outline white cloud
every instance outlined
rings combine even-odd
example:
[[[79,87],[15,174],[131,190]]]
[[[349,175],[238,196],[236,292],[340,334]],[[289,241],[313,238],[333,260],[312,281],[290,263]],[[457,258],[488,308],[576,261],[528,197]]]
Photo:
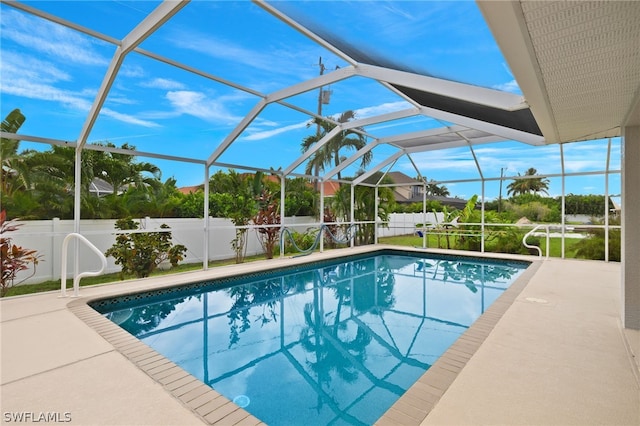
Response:
[[[207,121],[220,122],[227,124],[235,124],[240,121],[242,117],[237,116],[228,111],[223,102],[220,101],[220,98],[214,99],[208,98],[204,93],[192,91],[183,90],[181,91],[171,91],[167,92],[166,97],[172,105],[177,113],[191,115]]]
[[[242,138],[244,140],[261,140],[287,132],[302,129],[300,128],[308,127],[310,120],[282,127],[276,129],[264,130],[261,129],[262,126],[269,127],[273,127],[279,124],[271,121],[264,121],[259,123],[255,123],[246,131],[250,134]],[[391,102],[355,110],[356,119],[361,119],[397,111],[408,108],[412,105],[404,101]],[[337,119],[338,114],[332,118]]]
[[[4,84],[11,84],[11,79],[15,78],[19,78],[46,83],[61,81],[70,81],[71,77],[68,73],[60,69],[53,63],[35,58],[31,56],[14,52],[9,50],[3,50],[2,55],[2,61],[0,61],[0,71]]]
[[[119,95],[115,95],[112,93],[110,93],[108,98],[107,101],[109,103],[125,105],[134,105],[139,103],[135,100],[124,96]]]
[[[498,90],[521,94],[521,92],[520,88],[516,80],[514,79],[512,80],[502,84],[494,85],[493,88]]]
[[[161,78],[156,78],[149,81],[142,82],[140,85],[147,88],[154,88],[166,90],[180,90],[185,88],[185,85],[177,81],[171,79]]]
[[[270,130],[258,131],[252,131],[250,127],[248,130],[249,135],[242,138],[243,140],[247,140],[251,141],[267,139],[267,138],[291,131],[296,130],[307,127],[310,121],[306,121],[304,122],[298,123]]]
[[[0,33],[4,39],[10,40],[26,48],[43,53],[57,60],[70,62],[79,65],[102,66],[109,64],[109,60],[98,53],[95,49],[95,45],[92,39],[66,27],[38,18],[5,8],[3,12],[3,18],[0,24]]]
[[[378,105],[358,109],[354,111],[356,115],[356,119],[362,119],[383,114],[399,111],[405,109],[411,108],[411,104],[405,101],[399,101],[397,102],[391,102],[385,103]]]
[[[134,78],[139,78],[145,76],[146,74],[144,70],[141,66],[124,64],[121,67],[118,73],[119,76]]]
[[[20,78],[12,78],[10,84],[2,84],[0,91],[3,93],[33,99],[58,102],[68,107],[84,111],[88,111],[92,103],[88,100],[83,98],[80,94],[76,92],[59,89],[50,85],[33,82]]]
[[[135,117],[128,114],[119,113],[108,108],[102,108],[100,114],[104,115],[117,120],[123,122],[140,126],[147,127],[160,127],[160,125],[156,123],[150,121],[139,119]]]
[[[247,65],[256,68],[273,71],[273,58],[268,54],[254,50],[250,50],[236,44],[231,40],[217,39],[209,35],[205,36],[195,33],[184,33],[176,37],[172,37],[172,39],[178,47],[192,50],[211,57],[230,61]]]
[[[25,78],[21,78],[14,74],[8,76],[3,73],[3,80],[11,81],[11,84],[4,84],[0,85],[0,92],[6,94],[20,96],[27,98],[53,102],[57,102],[67,108],[77,110],[85,113],[89,111],[95,95],[95,91],[91,90],[83,90],[79,92],[61,89],[45,83],[42,83]],[[100,113],[122,122],[148,127],[157,127],[158,124],[148,121],[139,119],[130,115],[117,112],[108,108],[103,108]]]
[[[422,171],[440,171],[444,170],[454,172],[470,173],[471,172],[477,173],[477,169],[476,164],[468,150],[464,150],[456,149],[457,150],[445,151],[439,150],[413,154],[412,157],[417,167]]]

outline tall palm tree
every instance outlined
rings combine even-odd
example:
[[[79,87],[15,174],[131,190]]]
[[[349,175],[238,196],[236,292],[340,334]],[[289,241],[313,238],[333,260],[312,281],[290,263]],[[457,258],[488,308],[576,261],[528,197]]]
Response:
[[[541,193],[548,194],[549,180],[543,177],[535,178],[531,178],[527,177],[527,178],[516,179],[507,186],[507,194],[516,196],[516,195],[532,193]],[[523,176],[536,176],[538,171],[534,168],[528,168]],[[520,173],[518,173],[519,177]]]
[[[361,134],[351,129],[341,132],[333,138],[312,155],[305,169],[305,173],[310,174],[315,172],[324,171],[326,167],[334,166],[337,167],[344,158],[340,155],[341,150],[346,149],[352,149],[356,151],[362,148],[366,145],[366,138]],[[327,134],[337,126],[329,121],[323,119],[315,118],[311,124],[316,124],[319,128],[319,132],[304,138],[301,147],[303,153],[307,151]],[[339,116],[338,123],[345,123],[355,118],[355,113],[352,111],[346,111]],[[372,156],[372,152],[368,152],[362,157],[360,165],[363,169],[371,162]],[[338,172],[338,179],[341,179],[341,174]]]

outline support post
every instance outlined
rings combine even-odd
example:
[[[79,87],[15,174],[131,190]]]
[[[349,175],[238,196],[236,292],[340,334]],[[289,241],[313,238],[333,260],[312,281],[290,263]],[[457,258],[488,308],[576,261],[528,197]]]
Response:
[[[204,170],[204,231],[203,254],[203,270],[208,270],[209,252],[210,231],[209,208],[209,166],[205,163]]]
[[[640,166],[640,124],[623,127],[622,152],[622,224],[621,255],[622,277],[621,281],[622,311],[622,321],[625,328],[640,330],[640,262],[638,262],[638,253],[640,253],[640,190]]]
[[[283,232],[285,224],[285,207],[286,185],[286,176],[281,175],[281,186],[280,190],[281,194],[280,217],[280,230],[279,235],[284,238]],[[282,241],[280,243],[281,250],[280,251],[280,258],[284,258],[284,245]]]

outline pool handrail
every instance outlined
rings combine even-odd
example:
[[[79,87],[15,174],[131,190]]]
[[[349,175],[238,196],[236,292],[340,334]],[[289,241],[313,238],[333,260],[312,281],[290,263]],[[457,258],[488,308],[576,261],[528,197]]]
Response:
[[[91,276],[97,276],[103,273],[107,266],[107,260],[103,253],[85,237],[78,233],[69,233],[64,239],[62,244],[61,265],[61,297],[66,297],[67,265],[67,254],[69,241],[74,238],[84,242],[93,252],[97,254],[101,261],[101,268],[97,271],[89,271],[80,273],[74,276],[73,286],[74,292],[73,297],[79,297],[79,283],[81,278]]]
[[[549,256],[549,248],[550,240],[549,229],[549,225],[540,224],[535,226],[532,230],[525,234],[522,241],[523,244],[526,248],[535,249],[538,251],[538,256],[542,259],[542,251],[539,246],[531,245],[526,242],[527,238],[532,235],[539,229],[544,227],[546,234],[546,239],[545,256],[548,260]]]

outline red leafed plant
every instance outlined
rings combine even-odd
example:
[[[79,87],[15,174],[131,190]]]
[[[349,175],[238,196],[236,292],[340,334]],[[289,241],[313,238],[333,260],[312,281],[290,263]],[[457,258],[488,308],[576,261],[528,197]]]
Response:
[[[267,259],[273,258],[275,248],[279,239],[280,227],[275,225],[280,225],[279,203],[268,190],[264,190],[257,199],[259,206],[259,210],[253,219],[254,225],[263,225],[264,227],[256,228],[260,242],[264,250]]]
[[[35,275],[36,267],[41,256],[36,254],[37,250],[25,249],[14,244],[12,238],[7,236],[7,233],[18,229],[21,225],[12,220],[6,221],[6,211],[2,210],[0,213],[0,244],[1,268],[1,283],[0,296],[4,297],[10,287],[23,281]],[[33,272],[30,276],[26,277],[17,283],[15,283],[15,278],[20,271],[28,270],[31,263],[33,266]]]

